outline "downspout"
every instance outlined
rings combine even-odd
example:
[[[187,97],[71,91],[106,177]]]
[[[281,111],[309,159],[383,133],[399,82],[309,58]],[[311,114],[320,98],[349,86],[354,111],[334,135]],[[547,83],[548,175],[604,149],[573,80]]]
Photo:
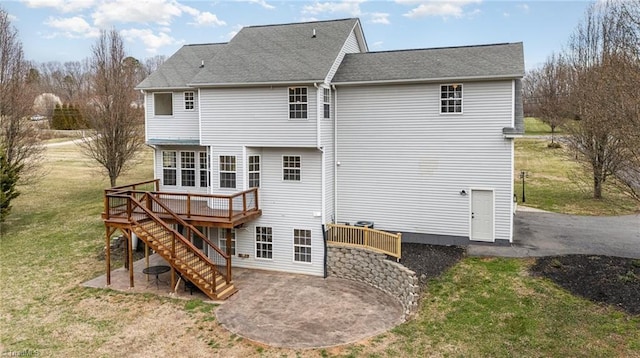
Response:
[[[338,221],[338,92],[336,86],[332,84],[332,88],[335,96],[334,107],[334,164],[334,208],[333,221],[334,223]]]

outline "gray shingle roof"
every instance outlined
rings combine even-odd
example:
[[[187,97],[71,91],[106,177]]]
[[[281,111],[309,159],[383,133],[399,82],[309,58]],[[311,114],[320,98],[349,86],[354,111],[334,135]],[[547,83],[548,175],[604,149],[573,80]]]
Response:
[[[189,82],[195,85],[212,84],[221,85],[230,84],[319,81],[325,78],[350,33],[359,20],[349,19],[277,25],[245,27],[225,46],[224,50],[217,54],[214,60],[215,65],[206,66]],[[312,37],[314,29],[317,37]]]
[[[206,67],[209,61],[227,45],[224,42],[217,44],[205,44],[185,45],[163,63],[158,70],[154,72],[139,84],[136,88],[141,89],[176,88],[187,88],[187,85],[201,69],[200,66],[204,59]]]
[[[334,84],[343,83],[377,81],[400,81],[454,79],[492,78],[516,78],[524,76],[524,56],[522,43],[509,43],[503,44],[442,48],[347,54],[333,79]]]

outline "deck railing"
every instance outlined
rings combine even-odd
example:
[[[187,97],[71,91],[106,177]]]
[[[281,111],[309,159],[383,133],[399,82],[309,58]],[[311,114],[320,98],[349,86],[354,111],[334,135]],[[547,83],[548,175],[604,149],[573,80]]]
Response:
[[[126,196],[132,196],[139,200],[148,193],[152,195],[168,207],[172,212],[188,218],[197,217],[224,219],[231,221],[237,217],[246,215],[259,210],[258,187],[230,195],[198,194],[163,192],[157,191],[158,181],[154,180],[105,190],[105,218],[129,216]],[[162,214],[166,211],[159,205],[155,204],[150,209],[157,214]],[[152,187],[156,190],[144,190]]]
[[[327,242],[336,244],[368,248],[388,255],[400,259],[401,257],[401,233],[394,234],[383,231],[372,229],[364,227],[336,224],[325,224]]]

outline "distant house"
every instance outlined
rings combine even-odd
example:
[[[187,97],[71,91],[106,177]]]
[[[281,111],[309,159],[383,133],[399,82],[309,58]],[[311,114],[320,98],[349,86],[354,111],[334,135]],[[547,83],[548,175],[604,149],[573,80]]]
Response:
[[[192,233],[187,224],[195,225],[210,242],[229,255],[233,266],[323,275],[325,263],[323,224],[370,222],[378,229],[403,233],[406,240],[422,242],[513,241],[513,193],[514,139],[523,133],[521,82],[524,72],[523,43],[378,52],[369,52],[358,18],[341,20],[244,27],[229,43],[185,45],[137,87],[145,93],[146,142],[155,149],[154,170],[158,192],[165,193],[183,222],[152,209],[170,228],[178,231],[215,263],[221,253],[201,243],[206,239]],[[118,228],[117,220],[113,216],[109,227]],[[133,233],[154,236],[134,228]]]

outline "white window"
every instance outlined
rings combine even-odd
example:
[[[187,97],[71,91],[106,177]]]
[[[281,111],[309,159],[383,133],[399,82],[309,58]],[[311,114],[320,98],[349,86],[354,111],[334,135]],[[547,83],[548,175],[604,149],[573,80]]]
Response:
[[[323,98],[323,118],[327,119],[331,118],[331,108],[330,110],[331,104],[331,93],[330,89],[324,89]]]
[[[441,85],[441,113],[462,113],[462,99],[463,101],[462,92],[462,84],[452,84],[448,85]]]
[[[195,156],[195,152],[182,151],[184,152],[180,152],[181,162],[181,185],[187,187],[193,187],[196,185],[195,176],[196,169]]]
[[[294,87],[289,89],[289,119],[307,119],[307,87]]]
[[[301,262],[311,262],[311,230],[294,229],[294,261]]]
[[[184,92],[184,109],[187,110],[194,110],[195,108],[195,93],[193,92]]]
[[[177,185],[177,166],[176,151],[162,151],[162,156],[163,178],[163,185]]]
[[[236,188],[236,156],[220,156],[219,170],[220,180],[220,188]]]
[[[260,187],[260,155],[252,155],[248,157],[248,183],[250,188]]]
[[[256,227],[256,257],[259,258],[272,259],[273,252],[272,235],[272,227]]]
[[[199,171],[200,187],[206,188],[210,186],[210,179],[209,158],[209,154],[206,152],[199,152],[199,165],[200,173]]]
[[[219,229],[219,246],[222,251],[226,253],[230,253],[227,251],[227,235],[230,231],[231,235],[231,240],[230,255],[235,257],[236,253],[236,234],[234,229]]]
[[[154,93],[154,115],[173,115],[172,93]]]
[[[283,156],[283,180],[288,181],[301,181],[301,156]]]

